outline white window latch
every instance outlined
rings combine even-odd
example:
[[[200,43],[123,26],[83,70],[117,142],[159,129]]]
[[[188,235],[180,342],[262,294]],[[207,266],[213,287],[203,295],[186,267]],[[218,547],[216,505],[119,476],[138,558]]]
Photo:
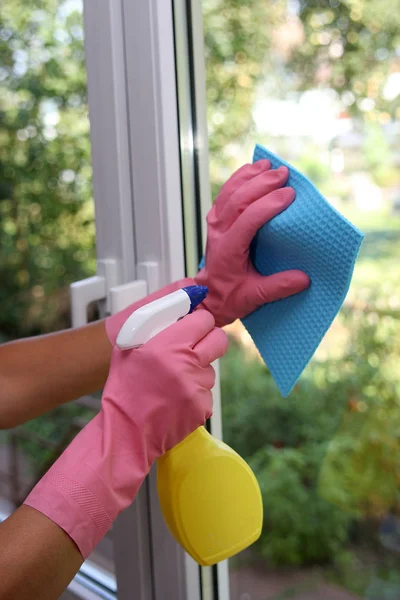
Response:
[[[130,304],[136,302],[159,288],[159,273],[158,262],[146,262],[138,264],[137,270],[138,280],[118,285],[119,278],[119,267],[117,259],[102,259],[97,261],[97,275],[72,283],[70,287],[71,305],[71,321],[74,328],[84,326],[88,321],[87,311],[89,304],[95,301],[103,301],[106,315],[114,314],[125,308]]]

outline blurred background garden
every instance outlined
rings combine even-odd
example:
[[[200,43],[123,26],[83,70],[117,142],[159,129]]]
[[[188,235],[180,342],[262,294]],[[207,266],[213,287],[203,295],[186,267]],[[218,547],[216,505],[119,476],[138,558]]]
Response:
[[[269,576],[274,572],[307,574],[274,598],[296,597],[321,580],[370,600],[400,599],[400,9],[392,0],[203,0],[211,179],[213,196],[237,166],[250,161],[255,142],[267,146],[308,175],[330,202],[366,234],[346,304],[290,397],[283,399],[240,323],[230,327],[231,348],[221,365],[224,439],[252,465],[261,486],[265,510],[263,535],[253,551],[232,564],[239,571],[255,564]],[[69,283],[95,272],[94,217],[83,39],[82,7],[79,0],[2,0],[0,22],[0,341],[69,327]],[[60,440],[69,438],[71,417],[82,418],[88,410],[72,406],[23,427],[39,437],[18,440],[28,472],[40,473]],[[12,496],[6,484],[0,482],[0,494]],[[40,443],[38,438],[53,440],[53,450]],[[5,448],[8,434],[1,432]],[[7,459],[0,456],[0,469]]]

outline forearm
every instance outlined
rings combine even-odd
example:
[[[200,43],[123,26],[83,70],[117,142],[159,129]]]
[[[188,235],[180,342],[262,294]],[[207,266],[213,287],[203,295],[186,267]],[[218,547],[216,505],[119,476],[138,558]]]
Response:
[[[115,343],[117,335],[124,322],[132,312],[145,304],[191,283],[191,279],[182,279],[172,283],[146,297],[107,319],[81,328],[13,342],[0,346],[0,429],[10,428],[36,417],[57,406],[86,394],[92,393],[102,388],[107,378],[112,347]]]
[[[92,393],[102,388],[107,378],[112,347],[106,333],[104,320],[84,327],[38,337],[15,341],[0,346],[0,428],[10,428],[35,417],[61,404],[87,394]]]
[[[76,573],[83,561],[82,557],[74,543],[66,533],[47,517],[34,509],[23,505],[10,517],[0,525],[0,597],[4,600],[30,600],[35,597],[44,600],[54,600],[58,598]]]

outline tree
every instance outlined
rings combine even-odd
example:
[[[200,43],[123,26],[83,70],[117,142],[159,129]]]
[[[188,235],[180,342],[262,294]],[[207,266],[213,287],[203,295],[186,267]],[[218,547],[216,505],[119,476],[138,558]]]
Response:
[[[336,90],[343,105],[343,111],[359,118],[361,123],[374,122],[381,126],[394,118],[400,118],[400,105],[396,80],[392,77],[392,85],[388,85],[388,75],[400,77],[400,60],[397,53],[400,41],[400,12],[394,10],[392,0],[301,0],[297,1],[279,0],[267,2],[262,0],[204,0],[204,15],[211,166],[211,176],[214,194],[223,180],[237,165],[238,148],[250,153],[254,138],[252,111],[257,94],[274,98],[292,97],[308,89],[316,87]]]
[[[269,2],[240,0],[204,0],[203,5],[207,100],[211,178],[214,196],[223,180],[227,178],[236,166],[235,155],[229,152],[229,147],[233,144],[240,144],[251,136],[254,131],[252,111],[257,91],[257,83],[269,74],[271,69],[265,67],[272,41],[272,30],[279,24],[285,13],[285,4],[279,1],[272,10]]]
[[[87,112],[82,20],[79,10],[70,10],[76,3],[54,0],[3,0],[0,21],[0,78],[4,91],[0,112],[0,302],[0,332],[9,337],[57,328],[68,324],[67,290],[69,282],[93,272],[95,267],[93,205],[92,198],[89,130]],[[350,111],[381,124],[399,113],[397,97],[384,92],[386,75],[399,69],[399,59],[394,50],[399,46],[400,12],[393,10],[392,0],[303,0],[298,3],[285,0],[203,0],[204,17],[211,180],[214,194],[238,164],[237,148],[250,148],[254,140],[253,106],[262,86],[263,93],[281,97],[315,85],[335,88]]]
[[[400,11],[396,10],[391,0],[300,0],[298,16],[304,30],[304,39],[294,50],[288,62],[288,67],[296,73],[297,89],[306,89],[312,86],[326,86],[335,89],[341,96],[344,103],[353,114],[372,112],[373,118],[383,123],[394,117],[400,118],[400,105],[398,97],[391,95],[389,90],[384,90],[388,75],[400,71],[400,61],[397,51],[400,41]]]
[[[68,304],[67,295],[69,282],[90,272],[94,267],[94,231],[91,186],[90,146],[86,99],[86,77],[84,65],[82,18],[77,11],[69,12],[55,0],[37,0],[27,3],[6,0],[2,6],[0,28],[1,81],[4,88],[0,128],[0,278],[2,282],[0,293],[0,332],[9,337],[33,333],[68,325]]]

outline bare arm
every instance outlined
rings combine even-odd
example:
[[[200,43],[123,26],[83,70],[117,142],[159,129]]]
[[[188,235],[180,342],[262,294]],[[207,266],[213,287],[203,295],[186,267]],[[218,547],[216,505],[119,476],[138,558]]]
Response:
[[[0,593],[0,599],[5,600],[30,600],[37,598],[43,600],[54,600],[58,598],[79,569],[83,561],[82,557],[76,546],[69,536],[57,525],[43,514],[28,506],[23,505],[5,521],[0,526]]]
[[[78,329],[73,329],[47,335],[10,342],[0,346],[0,428],[10,428],[33,418],[57,406],[86,394],[92,393],[102,388],[107,378],[112,348],[106,333],[104,321],[100,321]]]

